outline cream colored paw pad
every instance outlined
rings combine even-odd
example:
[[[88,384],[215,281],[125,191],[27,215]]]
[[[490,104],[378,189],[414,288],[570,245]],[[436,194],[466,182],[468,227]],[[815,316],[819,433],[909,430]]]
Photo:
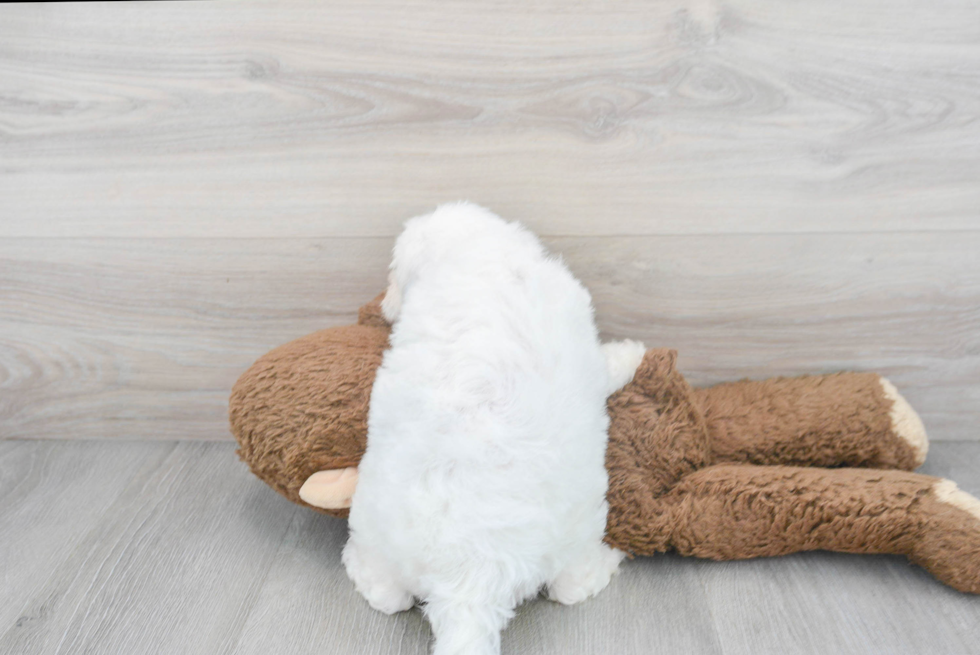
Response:
[[[970,494],[959,489],[953,481],[944,479],[933,485],[932,491],[938,500],[963,510],[971,514],[978,520],[980,520],[980,500]]]
[[[894,385],[887,378],[881,377],[880,381],[884,394],[892,403],[890,414],[893,432],[908,442],[916,454],[915,465],[919,466],[925,461],[928,450],[928,438],[923,424],[919,416],[907,401],[899,393]]]

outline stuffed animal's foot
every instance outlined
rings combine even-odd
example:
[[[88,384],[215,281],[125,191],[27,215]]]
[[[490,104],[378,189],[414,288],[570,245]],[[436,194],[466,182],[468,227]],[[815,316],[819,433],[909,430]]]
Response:
[[[605,343],[600,347],[606,359],[610,382],[608,393],[610,395],[632,381],[636,370],[642,362],[646,351],[644,344],[640,342],[631,340],[624,340]]]
[[[980,500],[961,490],[951,480],[939,480],[921,501],[919,509],[924,518],[922,532],[911,556],[912,561],[927,569],[941,581],[963,592],[980,594]]]
[[[392,614],[410,609],[414,604],[414,598],[410,593],[399,585],[389,571],[385,562],[349,540],[344,549],[342,557],[348,576],[354,583],[357,590],[367,601],[372,608],[387,614]]]
[[[612,576],[618,573],[618,565],[626,554],[603,543],[590,548],[567,566],[548,586],[548,599],[567,605],[579,603],[597,594],[607,586]]]
[[[919,416],[911,406],[888,379],[880,376],[879,381],[886,398],[892,401],[890,415],[892,432],[907,442],[914,452],[916,468],[925,462],[928,449],[928,438],[923,424]]]

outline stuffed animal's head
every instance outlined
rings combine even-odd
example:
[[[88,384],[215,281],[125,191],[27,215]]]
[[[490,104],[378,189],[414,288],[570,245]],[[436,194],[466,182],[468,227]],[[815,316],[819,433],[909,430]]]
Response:
[[[366,447],[368,405],[375,374],[387,346],[390,329],[380,310],[383,294],[361,309],[358,324],[323,330],[288,343],[267,353],[242,375],[233,388],[229,414],[232,431],[240,446],[238,453],[256,475],[289,499],[337,517],[346,517],[357,478],[356,468]]]

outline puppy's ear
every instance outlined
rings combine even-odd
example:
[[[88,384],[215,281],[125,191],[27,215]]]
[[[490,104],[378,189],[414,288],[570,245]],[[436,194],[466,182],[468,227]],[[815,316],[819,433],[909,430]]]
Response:
[[[358,314],[358,324],[366,326],[386,328],[390,327],[390,323],[385,319],[382,309],[382,303],[386,294],[383,292],[360,308]]]
[[[402,296],[400,285],[396,279],[395,272],[392,270],[389,275],[389,285],[384,295],[384,298],[381,303],[381,310],[384,317],[389,323],[393,324],[400,313],[401,308]]]

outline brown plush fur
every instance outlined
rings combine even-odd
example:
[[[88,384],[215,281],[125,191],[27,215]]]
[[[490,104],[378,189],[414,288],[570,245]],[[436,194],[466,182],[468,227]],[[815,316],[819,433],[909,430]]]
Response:
[[[304,504],[297,494],[304,481],[317,471],[358,465],[366,446],[368,404],[375,374],[388,341],[388,329],[357,325],[320,331],[274,349],[258,360],[235,384],[230,405],[230,425],[240,445],[238,453],[256,475],[292,501]],[[347,510],[320,510],[339,517],[347,516]]]
[[[980,521],[971,513],[937,498],[934,488],[938,479],[909,472],[916,462],[912,446],[891,431],[890,405],[875,374],[853,373],[725,384],[705,389],[692,389],[677,369],[674,350],[648,350],[632,381],[608,399],[610,426],[606,462],[609,474],[607,542],[631,554],[644,555],[674,550],[682,554],[722,560],[778,555],[816,549],[850,552],[903,554],[958,590],[980,594]],[[355,466],[364,452],[369,393],[387,341],[389,327],[380,314],[380,296],[360,310],[358,325],[321,331],[277,348],[258,360],[234,386],[230,406],[231,429],[241,446],[238,453],[256,475],[291,500],[303,504],[297,491],[313,472]],[[340,518],[348,511],[316,509]]]
[[[873,373],[843,373],[834,375],[783,378],[722,384],[708,389],[695,390],[695,401],[707,420],[715,461],[762,465],[781,464],[804,466],[837,467],[841,466],[911,470],[915,468],[916,454],[908,442],[893,434],[887,409],[892,404],[885,397],[877,375]]]

